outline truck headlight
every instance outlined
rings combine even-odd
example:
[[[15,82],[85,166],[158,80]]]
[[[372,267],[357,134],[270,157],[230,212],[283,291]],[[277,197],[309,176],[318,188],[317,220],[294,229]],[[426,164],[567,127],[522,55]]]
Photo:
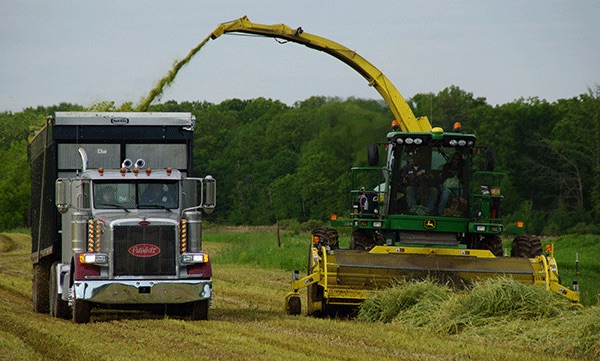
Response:
[[[82,253],[79,257],[80,263],[85,264],[107,264],[108,262],[108,255],[103,253]]]
[[[208,262],[208,254],[203,252],[199,252],[201,253],[185,253],[181,255],[181,263],[187,265],[200,263],[204,263]]]

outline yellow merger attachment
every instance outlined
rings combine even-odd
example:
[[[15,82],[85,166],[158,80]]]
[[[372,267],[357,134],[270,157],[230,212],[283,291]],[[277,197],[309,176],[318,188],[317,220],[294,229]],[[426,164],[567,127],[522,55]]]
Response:
[[[307,287],[307,314],[335,313],[338,307],[359,305],[374,291],[393,286],[395,282],[418,279],[433,278],[459,289],[486,278],[509,277],[522,283],[540,286],[567,298],[575,304],[579,304],[579,293],[571,290],[559,284],[555,259],[551,257],[541,256],[534,258],[504,257],[494,257],[490,251],[482,250],[444,248],[381,246],[376,246],[369,252],[345,249],[331,250],[312,248],[309,261],[309,276],[292,280],[292,292],[286,296],[286,311],[290,314],[300,314],[299,289]]]

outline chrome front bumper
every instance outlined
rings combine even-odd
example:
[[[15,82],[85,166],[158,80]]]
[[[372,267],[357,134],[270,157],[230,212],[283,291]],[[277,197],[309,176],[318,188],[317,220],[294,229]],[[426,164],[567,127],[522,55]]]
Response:
[[[185,303],[208,299],[212,299],[212,280],[138,280],[132,281],[108,280],[106,281],[79,281],[74,283],[74,290],[76,299],[84,300],[104,304],[170,304]]]

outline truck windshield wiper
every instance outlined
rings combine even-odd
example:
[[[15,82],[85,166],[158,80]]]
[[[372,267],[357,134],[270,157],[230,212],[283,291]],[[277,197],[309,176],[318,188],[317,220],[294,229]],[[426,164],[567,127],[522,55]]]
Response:
[[[110,203],[98,203],[97,206],[99,206],[111,208],[116,208],[121,209],[127,212],[128,213],[130,212],[127,208],[123,206]]]
[[[166,209],[168,208],[164,205],[158,204],[147,204],[143,205],[139,205],[138,208],[142,209],[145,208],[162,209]]]

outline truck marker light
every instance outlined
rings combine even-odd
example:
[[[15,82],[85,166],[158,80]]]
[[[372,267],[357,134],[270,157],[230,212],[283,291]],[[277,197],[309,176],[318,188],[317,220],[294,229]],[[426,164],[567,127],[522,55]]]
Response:
[[[139,170],[137,167],[133,169],[133,172],[136,176],[138,174]]]
[[[169,168],[166,168],[167,175],[170,176],[172,172],[172,168],[171,167],[167,167]]]
[[[149,175],[151,174],[152,170],[151,168],[146,168],[146,174]]]

